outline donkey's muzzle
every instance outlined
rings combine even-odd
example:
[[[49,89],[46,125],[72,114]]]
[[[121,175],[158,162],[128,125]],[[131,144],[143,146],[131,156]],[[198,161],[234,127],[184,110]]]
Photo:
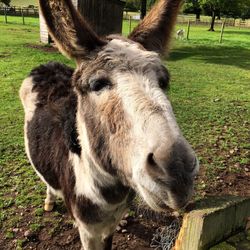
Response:
[[[161,175],[167,175],[175,179],[181,178],[183,176],[188,176],[192,178],[198,173],[199,167],[199,163],[197,158],[193,150],[190,146],[185,139],[176,142],[170,147],[163,144],[157,148],[152,152],[149,153],[147,157],[147,161],[149,172],[154,172],[154,175],[160,174]]]

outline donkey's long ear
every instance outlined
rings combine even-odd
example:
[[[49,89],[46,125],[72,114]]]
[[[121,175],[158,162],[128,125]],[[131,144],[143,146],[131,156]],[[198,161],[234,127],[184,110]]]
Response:
[[[88,25],[76,10],[72,4],[71,0],[39,0],[41,11],[46,21],[50,34],[56,43],[60,51],[70,57],[74,59],[79,60],[86,57],[88,53],[96,48],[105,44]]]
[[[182,0],[159,0],[147,15],[141,22],[133,31],[129,36],[130,39],[135,41],[141,44],[148,50],[155,51],[161,54],[163,54],[168,46],[171,38],[171,34],[177,17],[180,6],[181,6]]]

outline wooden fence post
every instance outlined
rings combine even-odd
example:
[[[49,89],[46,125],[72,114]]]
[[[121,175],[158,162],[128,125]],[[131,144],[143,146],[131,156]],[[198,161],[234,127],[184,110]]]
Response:
[[[187,40],[189,40],[190,26],[190,20],[188,20],[187,34],[187,38],[186,36]]]
[[[7,17],[7,8],[5,6],[4,9],[5,23],[7,23],[8,22]]]
[[[22,17],[23,25],[25,25],[25,19],[23,9],[21,7],[21,11]]]
[[[219,43],[222,43],[223,36],[225,24],[226,20],[224,20],[221,27],[221,32],[220,36]]]
[[[131,33],[132,29],[132,17],[133,16],[129,15],[129,35]]]

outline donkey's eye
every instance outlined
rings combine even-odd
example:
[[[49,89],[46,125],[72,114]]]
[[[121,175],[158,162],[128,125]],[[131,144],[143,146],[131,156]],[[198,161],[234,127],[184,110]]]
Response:
[[[100,91],[105,88],[110,88],[111,85],[109,80],[104,78],[102,79],[94,80],[90,82],[90,90],[96,92]]]
[[[166,67],[162,65],[161,70],[159,73],[158,78],[159,76],[158,81],[159,87],[164,90],[168,90],[169,89],[169,85],[170,77],[169,73]]]
[[[158,81],[159,85],[160,88],[164,90],[166,90],[167,89],[169,84],[168,80],[164,78],[160,78]]]

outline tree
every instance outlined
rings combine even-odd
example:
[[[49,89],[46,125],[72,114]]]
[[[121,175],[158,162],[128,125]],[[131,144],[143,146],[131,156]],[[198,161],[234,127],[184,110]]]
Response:
[[[146,16],[147,8],[147,0],[141,0],[141,8],[140,9],[141,13],[140,18],[142,19]]]
[[[140,0],[127,0],[126,2],[125,9],[128,11],[139,11],[140,9]]]
[[[240,0],[239,7],[241,11],[240,17],[243,19],[249,19],[250,17],[250,0]]]
[[[183,12],[187,14],[190,13],[192,13],[196,15],[196,20],[200,20],[200,16],[202,11],[202,8],[201,8],[199,0],[186,0],[184,5]]]
[[[11,0],[0,0],[0,3],[2,3],[6,5],[6,6],[10,6],[10,4]]]
[[[140,14],[142,20],[145,17],[147,10],[151,8],[151,6],[158,0],[127,0],[126,2],[125,9],[128,11],[140,11],[141,15]]]
[[[214,27],[215,21],[216,16],[220,17],[222,15],[227,17],[231,17],[235,18],[244,16],[244,13],[249,13],[250,15],[250,0],[199,0],[200,5],[206,14],[210,15],[212,18],[210,26],[209,31],[214,31]]]
[[[219,15],[220,17],[220,13],[223,8],[224,2],[228,0],[201,0],[199,1],[204,11],[208,14],[212,16],[212,18],[210,26],[209,31],[214,31],[214,27],[216,15]]]
[[[154,5],[157,0],[148,0],[147,3],[147,9],[149,9],[153,6],[151,5]]]

